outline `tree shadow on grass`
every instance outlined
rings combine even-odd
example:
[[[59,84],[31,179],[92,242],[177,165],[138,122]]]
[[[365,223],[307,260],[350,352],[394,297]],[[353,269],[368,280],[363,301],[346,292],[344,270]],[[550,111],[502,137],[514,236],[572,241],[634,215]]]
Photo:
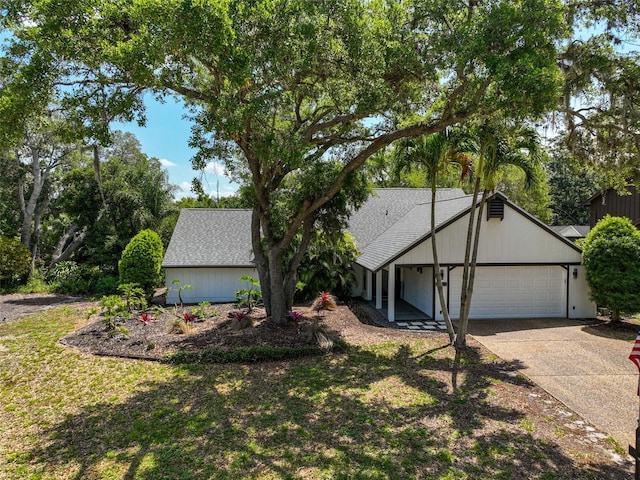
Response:
[[[48,430],[45,446],[30,453],[33,461],[56,473],[73,471],[67,478],[83,479],[94,478],[156,479],[315,478],[403,479],[410,478],[579,478],[618,479],[628,477],[629,470],[612,464],[582,464],[552,441],[541,441],[530,429],[518,426],[527,419],[526,411],[494,402],[491,391],[498,388],[532,388],[525,380],[508,375],[521,366],[504,362],[494,365],[482,361],[478,350],[471,348],[454,359],[449,349],[424,350],[409,344],[388,344],[367,348],[352,348],[348,354],[251,365],[169,367],[176,373],[171,381],[145,384],[122,404],[104,402],[86,407]]]

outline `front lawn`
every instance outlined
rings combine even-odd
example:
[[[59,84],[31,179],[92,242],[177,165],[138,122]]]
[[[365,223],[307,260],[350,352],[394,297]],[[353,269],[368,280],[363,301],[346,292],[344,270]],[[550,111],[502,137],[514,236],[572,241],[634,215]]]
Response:
[[[456,364],[443,334],[401,335],[396,340],[353,346],[344,353],[257,364],[179,365],[93,356],[58,345],[58,340],[86,322],[85,313],[69,306],[0,325],[0,479],[370,479],[562,479],[566,478],[617,479],[630,477],[630,466],[614,463],[611,443],[588,437],[583,424],[555,400],[514,373],[518,366],[501,362],[475,345]]]

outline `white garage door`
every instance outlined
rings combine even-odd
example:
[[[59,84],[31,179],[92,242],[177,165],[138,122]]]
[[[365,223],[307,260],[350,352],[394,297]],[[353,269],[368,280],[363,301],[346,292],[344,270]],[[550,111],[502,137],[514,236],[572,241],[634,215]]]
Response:
[[[471,307],[470,318],[507,318],[566,317],[566,270],[558,266],[510,266],[508,267],[477,267]],[[459,267],[450,272],[450,311],[453,318],[459,317],[459,302],[463,268]]]

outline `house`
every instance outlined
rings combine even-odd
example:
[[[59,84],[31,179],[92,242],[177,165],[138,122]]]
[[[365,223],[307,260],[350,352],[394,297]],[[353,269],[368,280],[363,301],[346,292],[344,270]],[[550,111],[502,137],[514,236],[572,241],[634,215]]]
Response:
[[[392,321],[396,321],[399,312],[409,310],[426,318],[443,319],[433,276],[440,273],[444,281],[446,300],[453,319],[459,315],[459,300],[468,222],[473,198],[459,189],[438,189],[436,202],[436,228],[440,272],[434,272],[430,234],[431,192],[427,189],[375,189],[371,197],[350,219],[348,230],[355,238],[361,253],[354,266],[357,279],[352,294],[368,299]],[[597,310],[590,300],[579,247],[497,193],[492,198],[483,215],[475,284],[470,318],[594,317]],[[238,276],[247,273],[253,275],[250,235],[251,212],[247,210],[185,209],[181,214],[163,262],[169,287],[174,277],[193,286],[193,290],[182,292],[188,302],[233,300],[232,292],[243,287]],[[168,301],[173,302],[177,296],[175,291],[169,291]]]
[[[593,228],[601,218],[608,214],[612,216],[621,216],[629,218],[636,227],[640,229],[640,194],[634,186],[627,186],[628,194],[621,194],[612,188],[597,193],[587,200],[584,205],[590,209],[590,227]]]

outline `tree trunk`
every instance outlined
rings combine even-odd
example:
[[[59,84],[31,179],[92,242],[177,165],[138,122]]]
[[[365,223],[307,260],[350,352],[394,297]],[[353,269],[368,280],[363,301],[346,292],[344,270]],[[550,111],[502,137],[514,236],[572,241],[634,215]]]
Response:
[[[456,336],[449,314],[444,294],[442,279],[440,272],[440,266],[438,258],[436,242],[435,214],[436,206],[436,179],[434,174],[433,176],[431,186],[431,233],[432,251],[434,263],[436,284],[443,315],[451,344],[454,344]]]
[[[620,310],[616,309],[612,309],[611,314],[611,322],[620,322],[621,320]]]
[[[472,257],[469,266],[469,274],[466,289],[466,308],[461,314],[458,326],[458,335],[456,339],[456,348],[466,348],[466,337],[470,312],[470,308],[472,299],[477,259],[478,247],[482,222],[482,216],[488,192],[484,190],[481,201],[478,207],[478,211],[475,228]],[[475,211],[475,204],[473,208]]]
[[[312,216],[303,223],[302,239],[290,261],[289,261],[284,274],[284,286],[287,311],[291,311],[293,306],[294,299],[298,277],[298,268],[308,248],[312,238],[314,230],[315,216]]]
[[[470,215],[465,249],[465,255],[463,271],[463,276],[461,289],[460,306],[460,318],[463,318],[465,310],[467,309],[468,302],[467,295],[467,288],[469,276],[469,267],[471,259],[472,248],[474,227],[475,225],[476,205],[480,187],[480,178],[478,177],[475,184],[472,201],[472,207],[470,211]],[[461,340],[458,337],[456,344]]]
[[[260,235],[261,229],[260,215],[257,209],[254,209],[252,215],[251,237],[252,241],[252,249],[253,251],[261,289],[262,297],[267,316],[271,316],[271,290],[269,268],[269,263],[267,258],[264,253]]]
[[[31,173],[33,177],[33,186],[32,191],[27,202],[25,196],[24,185],[21,178],[19,178],[18,188],[19,194],[19,198],[22,216],[21,237],[21,243],[31,250],[32,242],[31,236],[33,231],[33,218],[35,214],[38,201],[47,178],[46,171],[43,175],[40,165],[40,158],[37,152],[31,149]],[[18,166],[20,165],[20,158],[18,154],[17,158]]]
[[[282,270],[282,253],[276,248],[269,246],[268,259],[269,263],[270,309],[270,315],[273,321],[278,325],[282,325],[286,323],[287,319],[286,315],[288,311],[284,286],[284,276]]]
[[[71,256],[82,244],[88,233],[87,227],[84,227],[81,232],[77,232],[77,226],[72,225],[70,230],[63,235],[59,241],[54,251],[51,262],[48,267],[49,269],[58,263],[68,260]]]

